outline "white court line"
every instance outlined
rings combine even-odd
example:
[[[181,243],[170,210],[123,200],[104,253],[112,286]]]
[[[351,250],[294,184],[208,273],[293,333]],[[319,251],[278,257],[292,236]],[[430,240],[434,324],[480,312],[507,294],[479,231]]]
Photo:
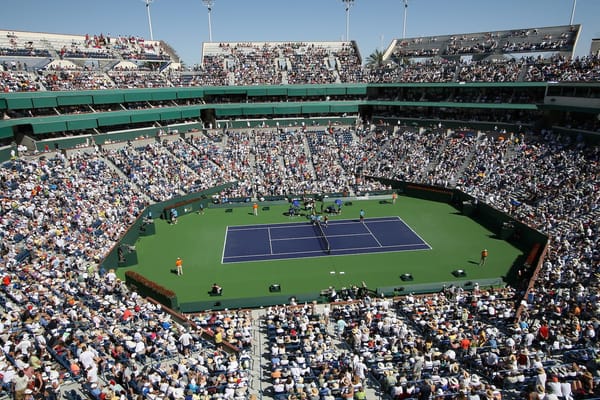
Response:
[[[397,215],[397,219],[401,221],[408,229],[424,243],[428,246],[429,249],[432,249],[432,247],[418,234],[412,229],[410,225],[405,222],[398,216]]]
[[[371,235],[368,233],[358,233],[354,234],[349,234],[329,235],[325,235],[326,238],[350,237],[355,236],[362,236]],[[314,235],[310,236],[298,237],[283,238],[281,238],[271,239],[274,241],[284,241],[300,239],[310,239],[317,238],[318,240],[318,236]]]
[[[273,229],[278,229],[293,228],[304,225],[308,227],[310,224],[310,219],[302,222],[288,222],[272,223],[256,226],[257,225],[247,227],[243,226],[230,226],[226,229],[231,229],[231,231],[247,231],[265,229],[266,227],[270,227]],[[346,219],[342,220],[329,220],[329,225],[337,225],[352,224],[356,222],[356,220],[350,219]],[[397,217],[376,217],[369,219],[373,222],[392,222],[398,219]]]
[[[304,254],[317,253],[322,254],[323,250],[287,252],[280,253],[268,254],[257,254],[237,256],[230,256],[226,258],[231,259],[242,258],[257,257],[265,257],[274,255],[275,256],[283,255]],[[395,245],[385,246],[353,247],[345,249],[332,249],[331,252],[353,251],[358,249],[359,250],[382,249],[403,247],[418,246],[423,244],[419,243],[417,244],[413,244]],[[343,255],[352,255],[352,253],[348,254]],[[255,260],[258,261],[265,261],[263,260]]]
[[[275,258],[273,257],[271,258],[263,258],[248,260],[233,260],[224,262],[224,264],[228,264],[270,262],[275,262],[290,259],[285,257],[279,257]],[[381,248],[377,247],[373,247],[373,249],[379,249],[380,251],[368,252],[356,253],[356,255],[375,254],[385,254],[403,252],[421,251],[426,250],[431,250],[431,248],[424,248],[408,249],[404,250],[400,249],[392,249],[384,251],[381,251]],[[345,257],[354,254],[348,253],[344,250],[338,250],[336,255],[336,250],[332,250],[331,254],[327,254],[328,257]],[[303,259],[320,258],[324,256],[324,252],[322,251],[313,255],[307,255],[303,257],[296,257]],[[304,251],[303,254],[307,254]]]
[[[225,259],[225,248],[227,243],[227,239],[229,230],[229,226],[228,225],[225,231],[224,245],[223,246],[222,255],[221,264],[223,264]]]
[[[267,229],[268,235],[268,237],[270,249],[270,253],[273,254],[272,242],[271,237],[271,232],[270,228]]]
[[[365,221],[369,221],[373,223],[386,222],[393,222],[397,220],[397,217],[376,217],[374,218],[365,218]],[[358,221],[358,219],[347,219],[343,220],[331,220],[329,221],[329,225],[339,225],[356,224]]]
[[[305,237],[300,237],[276,239],[272,239],[270,235],[270,229],[276,229],[295,228],[299,226],[305,226],[309,227],[310,222],[305,222],[291,223],[284,223],[266,224],[263,226],[257,226],[246,228],[236,229],[232,229],[232,232],[241,231],[250,231],[267,229],[269,233],[269,243],[271,250],[271,254],[258,254],[238,256],[228,256],[227,259],[234,259],[254,257],[262,257],[282,255],[307,254],[318,254],[319,257],[323,252],[322,250],[314,251],[305,251],[278,253],[273,253],[272,246],[273,241],[316,239],[317,237],[313,235]],[[385,246],[381,244],[373,233],[365,226],[369,233],[362,233],[339,235],[327,235],[327,238],[358,236],[363,236],[368,235],[372,236],[379,245],[379,247],[355,247],[344,249],[338,249],[337,252],[360,250],[387,249],[407,247],[425,245],[427,249],[431,250],[433,248],[405,222],[398,216],[393,217],[377,217],[364,220],[370,223],[379,223],[400,221],[417,237],[421,240],[421,243],[394,245]],[[345,220],[340,220],[328,221],[332,225],[356,224],[358,222],[354,219],[349,219]],[[268,259],[261,260],[250,260],[253,261],[274,261],[280,258]],[[223,251],[222,264],[226,258],[224,257],[225,245]],[[225,240],[227,238],[227,233],[230,227],[228,226],[226,230]],[[335,253],[337,249],[332,249],[330,253]],[[285,226],[271,226],[269,225],[287,225]],[[384,252],[395,252],[393,250]],[[340,254],[344,256],[350,254]],[[423,249],[414,249],[418,251]]]
[[[372,232],[369,228],[366,222],[363,223],[364,226],[374,239],[380,247],[384,247],[382,245],[377,238]]]
[[[382,248],[384,249],[391,248],[406,247],[415,246],[419,246],[423,244],[424,243],[417,243],[413,244],[408,244],[396,245],[382,246],[384,245],[377,247],[373,246],[367,247],[353,247],[345,249],[337,249],[338,252],[339,251],[350,251],[359,250],[378,249]],[[362,253],[357,253],[357,255],[358,255]],[[332,251],[336,251],[337,250],[332,250]]]
[[[241,258],[258,257],[277,256],[285,255],[302,254],[308,254],[313,253],[324,254],[323,250],[319,249],[319,250],[304,251],[290,252],[275,253],[269,254],[254,254],[250,255],[234,256],[230,256],[226,258],[230,259]],[[260,261],[262,260],[258,260],[256,261]]]
[[[299,226],[310,226],[310,222],[311,221],[307,220],[303,222],[272,223],[256,226],[239,226],[227,227],[234,231],[247,231],[265,229],[266,227],[270,227],[276,229],[295,228]]]

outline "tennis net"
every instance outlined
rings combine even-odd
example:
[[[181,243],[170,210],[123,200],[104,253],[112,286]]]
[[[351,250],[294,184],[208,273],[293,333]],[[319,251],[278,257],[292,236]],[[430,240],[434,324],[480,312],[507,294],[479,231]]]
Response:
[[[322,249],[328,254],[330,254],[331,249],[329,240],[328,239],[326,235],[320,222],[316,220],[313,224],[313,226],[318,237],[319,237]]]

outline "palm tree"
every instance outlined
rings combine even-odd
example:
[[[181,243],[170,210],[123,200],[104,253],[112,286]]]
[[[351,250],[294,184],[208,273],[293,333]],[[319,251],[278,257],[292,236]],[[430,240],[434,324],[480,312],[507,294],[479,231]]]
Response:
[[[375,51],[368,56],[366,62],[367,66],[374,67],[382,67],[384,64],[384,53],[377,49]]]

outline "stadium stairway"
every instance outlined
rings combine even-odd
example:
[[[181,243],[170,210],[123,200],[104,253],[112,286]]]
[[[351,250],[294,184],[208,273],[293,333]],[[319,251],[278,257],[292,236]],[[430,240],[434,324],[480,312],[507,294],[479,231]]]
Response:
[[[120,170],[112,161],[107,158],[102,156],[101,159],[105,162],[107,166],[117,173],[118,176],[125,181],[129,182],[130,185],[136,189],[137,193],[139,193],[140,197],[144,198],[147,202],[152,203],[152,199],[146,195],[144,191],[140,189],[137,185],[126,176],[123,171]]]
[[[463,176],[466,170],[475,158],[477,154],[479,142],[480,143],[482,139],[481,135],[476,138],[477,143],[472,150],[465,159],[462,164],[458,169],[456,175],[457,176]],[[454,185],[457,182],[453,182]]]
[[[303,144],[304,152],[307,157],[307,160],[312,160],[312,153],[309,146],[307,135],[303,135]],[[311,176],[316,176],[316,172],[314,168],[314,166],[312,162],[306,162],[305,165],[309,170]]]
[[[437,165],[442,161],[438,158],[431,160],[428,166],[423,173],[424,176],[426,176],[432,171],[434,171],[437,166]],[[440,147],[439,146],[438,154],[444,154],[446,148],[448,143],[448,140],[443,140]],[[444,135],[447,139],[448,134]]]

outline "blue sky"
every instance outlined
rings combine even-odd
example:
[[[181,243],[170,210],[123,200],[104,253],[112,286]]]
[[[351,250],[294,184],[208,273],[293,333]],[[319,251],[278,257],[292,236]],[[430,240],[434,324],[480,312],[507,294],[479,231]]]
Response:
[[[212,23],[213,41],[336,41],[345,38],[346,16],[343,0],[214,0]],[[569,24],[574,0],[409,0],[406,29],[406,37],[412,37]],[[73,34],[98,34],[150,36],[144,0],[26,0],[10,1],[4,0],[0,17],[0,29]],[[201,43],[208,40],[208,22],[207,9],[200,0],[153,0],[151,11],[154,38],[166,41],[176,50],[183,61],[189,65],[197,63],[201,60]],[[403,28],[403,0],[356,0],[350,11],[350,39],[357,40],[363,59],[377,48],[387,47],[393,38],[401,38]],[[575,55],[588,54],[592,38],[600,38],[600,0],[577,0],[574,22],[584,25]]]

